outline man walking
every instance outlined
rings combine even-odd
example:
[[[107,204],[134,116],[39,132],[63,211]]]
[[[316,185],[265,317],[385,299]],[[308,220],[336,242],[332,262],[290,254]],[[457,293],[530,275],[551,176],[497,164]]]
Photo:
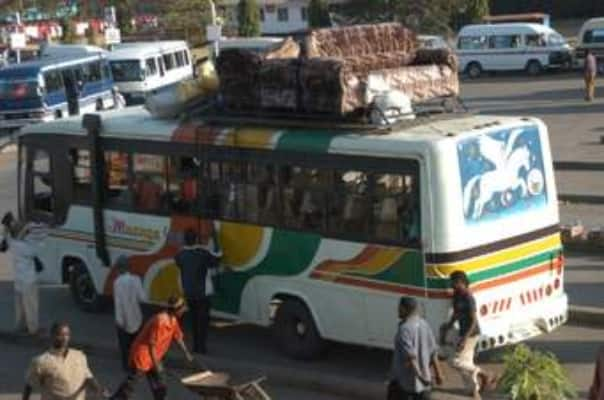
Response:
[[[469,288],[469,281],[466,274],[462,271],[455,271],[450,276],[451,284],[454,291],[452,303],[453,311],[450,321],[445,324],[441,327],[441,344],[445,343],[447,334],[456,322],[459,324],[459,339],[457,343],[456,351],[452,361],[452,365],[461,375],[465,385],[470,390],[473,397],[477,400],[481,398],[480,393],[483,389],[495,386],[496,377],[485,372],[474,363],[475,353],[476,346],[479,338],[479,331],[477,317],[476,302]]]
[[[595,56],[592,51],[588,49],[586,52],[584,69],[585,91],[585,101],[593,101],[595,94],[595,84],[597,72],[597,61]]]
[[[122,361],[122,365],[125,371],[128,371],[129,365],[128,361],[131,344],[135,338],[141,326],[143,321],[140,303],[146,300],[146,296],[142,286],[141,279],[130,272],[128,258],[123,255],[118,258],[116,265],[120,274],[114,283],[113,290],[115,314],[118,342],[120,349]]]
[[[55,400],[59,399],[84,400],[88,389],[96,393],[105,395],[107,393],[96,380],[89,368],[85,353],[69,347],[71,332],[68,324],[64,322],[57,322],[51,327],[52,343],[52,348],[41,355],[34,358],[31,363],[26,375],[26,382],[22,396],[22,400],[29,400],[34,388],[40,391],[42,400]]]
[[[168,309],[158,313],[145,324],[133,343],[131,347],[129,361],[130,370],[126,379],[119,387],[115,394],[110,399],[127,400],[131,398],[135,386],[139,379],[144,376],[147,378],[154,400],[165,400],[167,393],[167,387],[164,381],[163,368],[161,362],[174,340],[184,353],[187,360],[192,363],[193,359],[184,342],[184,336],[179,322],[186,310],[185,301],[181,298],[172,297],[168,303]]]
[[[417,302],[414,298],[402,297],[399,304],[399,313],[400,323],[394,341],[394,350],[391,371],[391,379],[388,389],[388,400],[429,400],[433,382],[440,386],[442,382],[442,374],[438,360],[436,340],[431,329],[425,320],[419,316]],[[432,379],[431,368],[434,372],[434,380]]]
[[[38,307],[38,296],[37,275],[35,258],[36,256],[34,244],[27,238],[28,232],[28,226],[24,227],[14,219],[11,213],[6,213],[2,220],[4,228],[4,238],[7,250],[11,254],[14,277],[15,308],[16,328],[17,332],[22,332],[26,331],[31,335],[39,334]]]
[[[208,269],[218,267],[218,259],[222,256],[215,234],[212,240],[213,251],[198,244],[196,232],[192,229],[188,229],[184,235],[185,247],[175,256],[175,261],[180,270],[181,278],[181,282],[190,312],[190,317],[192,325],[193,341],[193,352],[198,353],[206,354],[207,350],[206,345],[207,335],[209,327],[211,305],[209,296],[212,294],[205,289],[211,289],[211,283],[207,285],[210,278],[208,275]]]

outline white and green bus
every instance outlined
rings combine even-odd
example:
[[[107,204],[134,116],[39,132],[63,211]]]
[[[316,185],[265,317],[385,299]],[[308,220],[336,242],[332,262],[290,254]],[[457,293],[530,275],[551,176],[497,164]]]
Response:
[[[554,329],[566,321],[568,300],[563,288],[563,260],[556,191],[547,127],[538,119],[460,114],[426,117],[385,127],[280,119],[201,117],[184,121],[156,119],[139,107],[110,113],[63,120],[25,127],[19,138],[19,212],[22,219],[46,224],[49,232],[40,247],[44,281],[69,283],[76,302],[86,310],[97,310],[104,296],[111,296],[115,259],[127,254],[151,299],[159,302],[180,291],[178,270],[173,261],[185,230],[193,227],[205,241],[215,233],[224,252],[213,301],[213,314],[274,328],[282,348],[292,357],[311,358],[322,353],[328,340],[390,349],[396,327],[398,298],[403,295],[417,297],[431,326],[435,329],[448,317],[451,294],[448,277],[455,269],[467,272],[477,300],[481,337],[479,351],[514,343]]]

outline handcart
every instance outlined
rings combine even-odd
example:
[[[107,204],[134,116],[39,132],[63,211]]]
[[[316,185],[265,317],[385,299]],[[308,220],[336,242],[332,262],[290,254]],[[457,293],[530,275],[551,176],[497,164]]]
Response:
[[[206,371],[191,375],[181,379],[181,383],[191,391],[198,394],[202,400],[271,400],[271,398],[260,385],[266,378],[262,377],[239,384],[232,384],[229,374],[217,372]]]

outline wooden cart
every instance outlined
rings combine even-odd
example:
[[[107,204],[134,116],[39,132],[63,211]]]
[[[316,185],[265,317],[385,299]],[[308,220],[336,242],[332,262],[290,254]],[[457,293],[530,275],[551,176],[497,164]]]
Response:
[[[232,384],[229,374],[223,373],[206,371],[200,373],[194,374],[181,379],[183,385],[193,392],[199,394],[201,399],[208,400],[271,400],[270,397],[259,384],[266,379],[263,377],[239,384]]]

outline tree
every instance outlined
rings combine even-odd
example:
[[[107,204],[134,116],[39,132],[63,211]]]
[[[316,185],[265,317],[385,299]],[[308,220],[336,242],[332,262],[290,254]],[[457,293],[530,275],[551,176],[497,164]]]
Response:
[[[108,5],[115,7],[117,23],[118,27],[120,30],[121,34],[126,35],[132,32],[133,30],[132,22],[134,6],[134,0],[110,0]]]
[[[327,27],[331,26],[331,19],[329,13],[328,5],[325,0],[311,0],[309,4],[308,13],[308,20],[310,28],[320,28]]]
[[[76,32],[76,24],[74,20],[69,19],[65,19],[61,21],[62,31],[62,42],[68,44],[76,43],[78,40]]]
[[[464,3],[466,3],[465,20],[469,23],[479,23],[483,21],[483,18],[489,14],[489,0],[468,0]]]
[[[238,4],[238,31],[240,36],[249,37],[259,36],[261,34],[260,15],[260,10],[255,0],[240,0]]]
[[[210,5],[208,0],[173,0],[168,2],[165,10],[165,20],[168,26],[178,27],[184,31],[184,35],[187,41],[193,46],[203,43],[205,40],[205,26],[210,22]]]

